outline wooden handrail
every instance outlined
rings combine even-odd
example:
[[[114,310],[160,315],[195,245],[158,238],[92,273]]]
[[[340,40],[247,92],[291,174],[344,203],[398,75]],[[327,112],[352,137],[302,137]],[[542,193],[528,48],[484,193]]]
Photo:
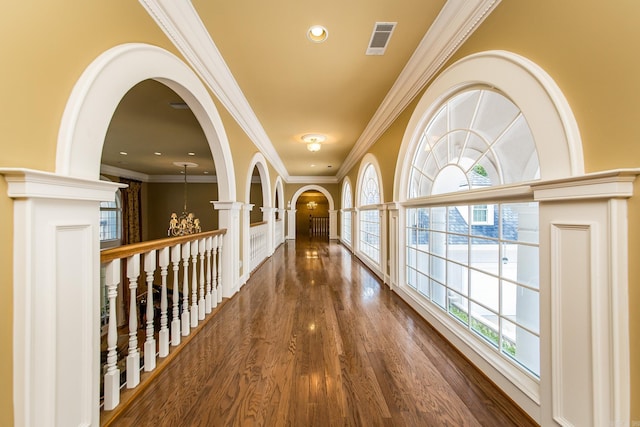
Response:
[[[117,259],[126,258],[133,255],[159,249],[166,247],[202,239],[207,237],[226,234],[226,228],[217,230],[204,232],[177,237],[172,237],[131,244],[108,249],[100,252],[100,262],[103,263]]]
[[[250,227],[255,227],[265,224],[267,224],[268,221],[262,221],[258,222],[252,223],[251,222]]]

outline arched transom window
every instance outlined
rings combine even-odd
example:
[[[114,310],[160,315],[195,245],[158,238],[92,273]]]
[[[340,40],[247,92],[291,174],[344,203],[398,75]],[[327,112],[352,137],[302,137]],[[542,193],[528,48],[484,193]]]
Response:
[[[429,122],[421,136],[412,162],[408,197],[413,198],[488,186],[523,182],[539,178],[539,164],[534,139],[525,118],[517,106],[502,94],[490,89],[479,88],[465,91],[454,96],[441,106]]]
[[[352,209],[352,197],[351,186],[349,181],[345,181],[343,188],[342,209],[342,239],[347,243],[351,244],[352,224],[352,212],[347,209]]]
[[[370,162],[363,171],[360,183],[360,189],[359,240],[359,251],[371,260],[378,266],[380,265],[380,236],[381,232],[380,215],[377,206],[381,201],[379,181],[376,169]]]
[[[406,284],[417,292],[418,296],[433,303],[432,307],[445,311],[457,326],[466,330],[470,340],[480,340],[494,349],[496,353],[530,376],[538,378],[540,373],[539,302],[538,204],[530,200],[501,199],[499,192],[483,197],[481,189],[539,179],[539,163],[534,139],[525,118],[517,106],[506,97],[493,89],[473,88],[454,95],[435,111],[419,136],[413,156],[408,186],[408,198],[425,198],[424,204],[414,202],[406,210]],[[463,192],[474,188],[481,202],[456,201],[452,196],[443,204],[428,201],[427,197],[445,193]]]

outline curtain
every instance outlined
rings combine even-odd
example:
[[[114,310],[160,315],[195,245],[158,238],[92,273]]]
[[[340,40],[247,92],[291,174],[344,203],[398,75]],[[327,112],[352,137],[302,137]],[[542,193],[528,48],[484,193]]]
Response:
[[[140,203],[142,183],[139,181],[121,178],[120,182],[128,185],[126,189],[121,189],[122,197],[122,216],[123,226],[122,241],[123,245],[141,242],[142,235],[141,231],[142,215]]]

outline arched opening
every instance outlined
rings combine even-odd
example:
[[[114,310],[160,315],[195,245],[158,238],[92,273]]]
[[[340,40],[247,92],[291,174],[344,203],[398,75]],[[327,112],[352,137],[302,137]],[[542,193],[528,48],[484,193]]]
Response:
[[[296,207],[300,196],[307,191],[316,191],[325,196],[328,202],[329,224],[329,239],[334,240],[338,238],[337,231],[337,216],[334,206],[335,206],[333,198],[329,192],[324,187],[317,185],[307,185],[298,189],[294,194],[290,202],[290,210],[288,211],[287,226],[287,239],[296,239],[297,215]]]
[[[307,238],[312,238],[329,240],[329,202],[326,196],[317,190],[309,190],[302,193],[298,198],[295,206],[296,210],[296,239]]]

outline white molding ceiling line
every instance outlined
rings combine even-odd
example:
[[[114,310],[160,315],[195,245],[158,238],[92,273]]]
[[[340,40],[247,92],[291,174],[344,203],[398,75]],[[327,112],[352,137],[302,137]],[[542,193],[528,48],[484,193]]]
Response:
[[[339,183],[337,176],[290,176],[286,183],[291,184],[335,184]]]
[[[100,173],[104,175],[108,175],[137,180],[146,183],[184,183],[184,175],[150,175],[139,172],[103,164],[101,164]],[[217,175],[187,175],[187,183],[217,183]]]
[[[347,174],[391,125],[408,105],[436,74],[459,47],[478,27],[491,12],[497,7],[501,0],[448,0],[414,52],[397,79],[363,132],[337,172],[336,176],[339,182]]]
[[[289,177],[288,171],[261,124],[251,107],[191,2],[187,0],[138,0],[187,60],[253,142],[260,150],[278,173],[287,181]]]

